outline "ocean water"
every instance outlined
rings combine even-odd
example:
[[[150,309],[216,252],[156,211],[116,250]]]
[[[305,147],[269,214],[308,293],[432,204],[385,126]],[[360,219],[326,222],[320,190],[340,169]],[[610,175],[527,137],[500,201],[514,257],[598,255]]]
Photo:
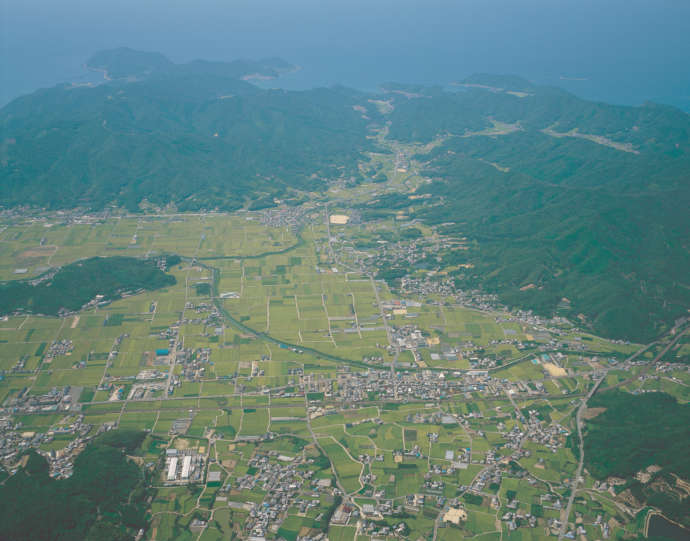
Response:
[[[294,89],[340,84],[371,91],[385,81],[444,85],[477,72],[517,74],[538,83],[559,86],[589,99],[633,105],[652,100],[690,110],[690,4],[687,0],[347,0],[121,0],[117,2],[98,0],[0,0],[0,106],[20,95],[61,82],[83,82],[94,78],[82,68],[86,59],[97,50],[121,46],[162,52],[177,63],[199,58],[218,60],[280,56],[302,68],[269,84]]]

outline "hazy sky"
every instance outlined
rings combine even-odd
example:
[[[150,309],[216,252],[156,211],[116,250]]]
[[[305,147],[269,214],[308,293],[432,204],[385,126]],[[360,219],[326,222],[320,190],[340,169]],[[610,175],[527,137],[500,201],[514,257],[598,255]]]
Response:
[[[85,76],[81,66],[91,53],[101,49],[122,46],[162,52],[177,62],[200,58],[224,60],[278,56],[304,67],[303,72],[282,82],[292,87],[339,83],[370,89],[384,81],[445,83],[476,72],[515,73],[542,83],[557,84],[588,97],[623,103],[639,103],[649,98],[690,108],[690,0],[681,0],[183,0],[0,0],[0,103],[37,88]],[[587,79],[583,81],[564,80],[560,77]]]

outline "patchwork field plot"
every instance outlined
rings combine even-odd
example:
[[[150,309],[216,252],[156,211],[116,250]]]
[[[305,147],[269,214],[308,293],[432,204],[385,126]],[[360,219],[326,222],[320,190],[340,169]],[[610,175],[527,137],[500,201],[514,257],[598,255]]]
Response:
[[[599,373],[605,372],[604,384],[664,391],[687,403],[687,374],[674,368],[665,377],[636,383],[644,368],[625,362],[640,346],[607,341],[565,324],[561,326],[498,309],[478,308],[446,294],[406,294],[398,282],[382,279],[363,264],[370,250],[384,246],[380,239],[402,239],[411,226],[386,218],[376,223],[325,224],[325,213],[313,211],[298,229],[263,213],[105,217],[67,223],[58,219],[9,225],[0,232],[0,279],[29,279],[84,257],[125,254],[143,258],[178,255],[182,260],[164,268],[176,284],[89,306],[57,318],[19,312],[0,319],[0,402],[17,414],[16,442],[32,442],[57,468],[76,453],[70,443],[114,427],[148,433],[142,460],[155,465],[158,477],[146,539],[226,539],[230,532],[241,537],[252,531],[257,509],[266,510],[287,493],[287,502],[266,535],[291,539],[327,532],[330,539],[427,537],[439,523],[437,539],[516,537],[506,513],[531,513],[543,531],[559,515],[545,501],[564,501],[579,463],[571,443],[577,406]],[[165,449],[174,449],[202,470],[182,482]],[[597,511],[622,522],[621,510],[604,499]],[[665,353],[666,341],[640,354],[649,361]],[[442,519],[451,507],[466,513],[457,525]],[[682,356],[687,345],[676,336],[677,346],[666,355]],[[366,529],[354,527],[353,508],[367,521]],[[589,507],[575,508],[593,523]],[[516,530],[528,537],[540,527]]]

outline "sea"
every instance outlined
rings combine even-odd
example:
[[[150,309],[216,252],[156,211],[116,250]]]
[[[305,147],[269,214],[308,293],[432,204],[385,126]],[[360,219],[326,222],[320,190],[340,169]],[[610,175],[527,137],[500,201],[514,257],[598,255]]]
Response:
[[[79,83],[95,82],[102,76],[85,70],[84,64],[90,55],[99,50],[121,46],[161,52],[177,63],[198,58],[227,61],[239,58],[281,57],[301,68],[267,84],[295,90],[338,84],[371,91],[386,82],[446,85],[475,73],[516,74],[539,84],[558,86],[587,99],[634,106],[651,100],[690,111],[690,5],[687,0],[231,0],[60,0],[0,0],[0,106],[23,94],[64,82]]]

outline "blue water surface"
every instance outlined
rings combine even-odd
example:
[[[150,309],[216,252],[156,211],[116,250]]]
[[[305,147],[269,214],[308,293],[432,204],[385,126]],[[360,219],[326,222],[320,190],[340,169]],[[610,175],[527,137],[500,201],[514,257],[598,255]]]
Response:
[[[0,106],[16,96],[61,82],[84,82],[99,77],[83,70],[84,61],[96,50],[121,46],[162,52],[178,63],[198,58],[217,60],[279,56],[303,68],[269,84],[294,90],[338,83],[370,91],[385,81],[446,84],[477,72],[518,74],[538,83],[560,86],[584,97],[620,104],[639,104],[650,99],[690,110],[690,4],[685,0],[301,0],[91,0],[0,0]]]

